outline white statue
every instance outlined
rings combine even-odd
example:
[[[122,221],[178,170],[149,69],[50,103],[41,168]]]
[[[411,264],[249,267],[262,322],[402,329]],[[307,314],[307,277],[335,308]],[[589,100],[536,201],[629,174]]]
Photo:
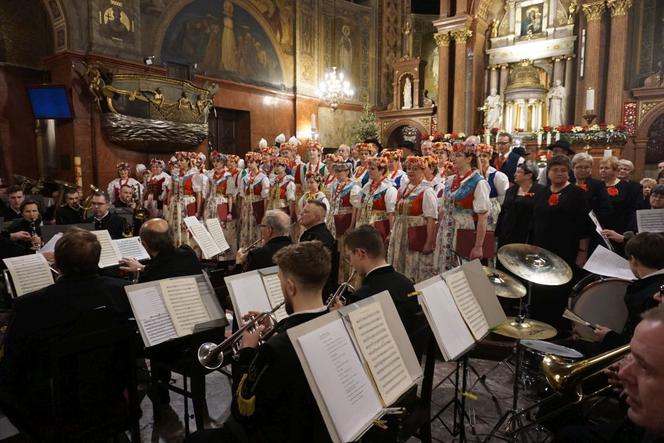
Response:
[[[490,95],[486,98],[485,103],[485,108],[486,124],[488,129],[495,128],[501,128],[502,116],[503,104],[501,96],[497,92],[495,88],[490,89]]]
[[[411,81],[409,77],[406,77],[406,79],[404,83],[403,96],[403,104],[402,109],[411,109],[412,107],[412,85]]]
[[[565,102],[566,92],[565,87],[563,87],[560,80],[555,80],[554,85],[549,91],[546,98],[549,112],[548,117],[548,122],[549,126],[556,127],[564,124],[566,112],[565,111]]]

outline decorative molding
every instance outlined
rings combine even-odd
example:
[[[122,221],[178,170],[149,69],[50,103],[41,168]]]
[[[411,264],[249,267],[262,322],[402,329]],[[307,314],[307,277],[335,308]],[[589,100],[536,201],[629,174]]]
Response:
[[[612,17],[621,16],[626,15],[628,10],[630,9],[633,4],[633,0],[607,0],[607,6],[611,9],[611,13]]]
[[[451,37],[449,32],[440,32],[435,34],[434,35],[434,36],[437,46],[442,47],[448,47],[450,42]]]
[[[450,33],[452,37],[455,41],[457,43],[466,43],[468,40],[472,35],[472,31],[464,28],[465,29],[460,29],[452,31]]]
[[[582,5],[582,9],[586,17],[589,22],[596,21],[600,20],[603,14],[606,10],[606,4],[604,0],[599,1]]]
[[[664,100],[653,100],[655,101],[650,101],[640,102],[639,105],[640,105],[639,110],[639,121],[642,121],[646,114],[648,114],[653,108],[662,103],[664,103]]]

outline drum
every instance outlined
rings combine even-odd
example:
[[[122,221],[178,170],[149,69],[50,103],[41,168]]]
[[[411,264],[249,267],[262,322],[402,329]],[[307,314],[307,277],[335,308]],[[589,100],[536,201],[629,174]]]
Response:
[[[582,353],[570,348],[541,340],[527,340],[525,339],[520,342],[522,349],[522,381],[528,393],[535,398],[542,398],[550,394],[549,385],[542,371],[541,364],[544,357],[549,354],[555,355],[566,361],[571,362],[585,358]]]
[[[596,276],[589,276],[580,281],[575,288],[576,294],[572,301],[572,311],[579,316],[592,324],[599,324],[607,327],[616,332],[621,332],[628,317],[628,312],[624,300],[626,289],[630,282],[625,280],[614,278],[604,278]],[[575,323],[573,329],[576,336],[586,341],[597,341],[591,328]]]

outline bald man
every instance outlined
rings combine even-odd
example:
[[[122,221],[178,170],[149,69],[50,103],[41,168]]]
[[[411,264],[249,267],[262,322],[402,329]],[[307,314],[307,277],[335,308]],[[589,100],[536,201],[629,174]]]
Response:
[[[310,200],[301,211],[299,223],[306,229],[299,238],[299,242],[319,240],[328,249],[331,255],[332,267],[329,277],[324,289],[323,296],[325,300],[329,294],[335,292],[337,287],[339,255],[336,241],[327,227],[325,223],[327,207],[321,202],[316,200]]]
[[[129,272],[142,271],[138,282],[145,282],[174,277],[193,275],[202,273],[200,262],[192,249],[185,245],[176,249],[172,231],[166,220],[159,218],[154,218],[145,222],[140,229],[140,238],[151,259],[145,266],[133,258],[122,258],[120,269]]]
[[[290,216],[280,209],[267,210],[260,226],[261,239],[264,245],[257,248],[249,250],[243,248],[238,251],[236,255],[236,264],[242,266],[244,271],[249,271],[274,266],[273,257],[276,252],[286,246],[292,244],[290,237]]]

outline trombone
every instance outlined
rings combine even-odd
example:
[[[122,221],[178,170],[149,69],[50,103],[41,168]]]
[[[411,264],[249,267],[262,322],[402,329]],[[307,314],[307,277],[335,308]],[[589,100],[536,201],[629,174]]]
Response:
[[[242,336],[245,331],[252,332],[256,331],[258,325],[264,320],[268,318],[272,319],[272,326],[262,331],[259,344],[268,339],[275,331],[277,321],[275,313],[285,304],[285,300],[271,310],[259,314],[253,317],[229,337],[219,344],[210,342],[204,343],[199,347],[197,354],[198,360],[203,367],[212,370],[218,369],[228,363],[228,358],[231,357],[235,358],[240,349]]]
[[[92,199],[95,193],[100,192],[99,188],[91,184],[89,185],[90,191],[90,192],[88,196],[86,196],[86,197],[81,205],[83,209],[83,215],[84,221],[88,216],[87,212],[91,209],[92,205]]]

